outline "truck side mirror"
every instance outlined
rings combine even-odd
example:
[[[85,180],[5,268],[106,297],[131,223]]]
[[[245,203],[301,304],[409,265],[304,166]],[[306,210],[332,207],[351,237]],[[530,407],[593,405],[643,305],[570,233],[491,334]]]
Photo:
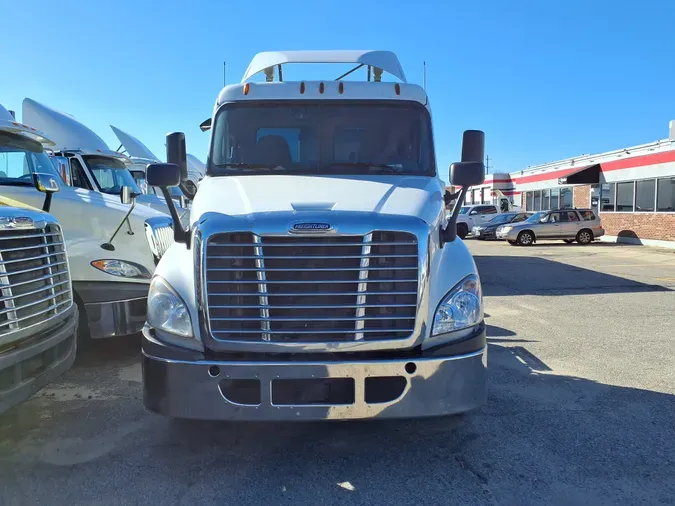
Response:
[[[177,165],[180,170],[180,178],[179,183],[188,179],[187,157],[185,137],[185,134],[181,132],[168,133],[166,137],[167,159],[167,163]]]
[[[188,179],[182,182],[180,186],[184,194],[189,200],[193,200],[197,192],[197,186],[193,181]]]
[[[149,164],[146,169],[146,176],[148,185],[160,188],[170,212],[173,221],[174,235],[174,241],[188,244],[189,235],[182,226],[175,204],[168,188],[178,186],[181,182],[181,170],[176,163],[165,163]],[[167,135],[167,157],[169,157],[170,136],[174,134]],[[184,136],[183,138],[183,149],[184,147]]]
[[[483,162],[469,161],[465,162],[457,162],[450,165],[450,178],[452,186],[460,186],[468,189],[469,187],[479,185],[483,183],[485,178],[485,168]]]
[[[121,203],[127,205],[131,205],[135,201],[136,195],[129,186],[123,186],[120,193],[120,197]]]
[[[45,194],[45,201],[44,199],[42,210],[46,212],[50,211],[53,193],[58,192],[60,187],[55,177],[50,174],[44,173],[33,173],[33,178],[34,184],[37,190]]]
[[[180,169],[178,165],[170,162],[171,163],[161,163],[149,164],[146,169],[146,180],[148,185],[162,188],[166,187],[167,188],[177,186],[180,184]]]
[[[464,201],[469,187],[479,185],[483,183],[485,178],[485,167],[483,163],[484,157],[485,136],[484,132],[477,130],[466,130],[463,135],[461,162],[451,164],[449,172],[449,183],[453,186],[460,186],[461,190],[449,219],[446,228],[441,230],[440,243],[442,248],[443,243],[455,241],[456,235],[457,219],[461,205]]]

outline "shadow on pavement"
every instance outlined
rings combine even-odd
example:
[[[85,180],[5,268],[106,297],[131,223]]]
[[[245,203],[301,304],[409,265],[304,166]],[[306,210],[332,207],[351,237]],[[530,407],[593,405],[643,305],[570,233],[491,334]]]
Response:
[[[522,346],[489,345],[488,404],[467,415],[423,420],[314,423],[254,423],[176,422],[145,412],[138,401],[123,397],[124,388],[115,392],[118,400],[70,403],[43,408],[39,423],[29,429],[14,426],[0,441],[0,504],[158,503],[197,504],[519,504],[641,504],[671,503],[675,495],[675,395],[599,383],[555,372]],[[493,334],[512,335],[518,341],[513,332],[493,327]]]
[[[578,267],[535,256],[489,256],[475,255],[474,259],[478,268],[483,286],[484,294],[489,296],[536,295],[563,295],[666,291],[670,291],[668,287],[648,284],[588,269]]]
[[[141,340],[141,334],[93,340],[78,349],[75,367],[83,367],[104,366],[113,363],[123,363],[131,359],[136,361],[140,360]]]

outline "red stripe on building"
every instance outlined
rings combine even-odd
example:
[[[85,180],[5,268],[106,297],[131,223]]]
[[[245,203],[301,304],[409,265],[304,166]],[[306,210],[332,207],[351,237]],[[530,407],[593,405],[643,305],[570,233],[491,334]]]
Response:
[[[607,162],[600,162],[602,172],[608,172],[612,171],[666,163],[675,162],[675,150],[671,150],[647,155],[637,156],[615,160]],[[560,178],[595,164],[591,164],[580,167],[571,167],[550,172],[512,178],[513,182],[520,184],[524,184]]]
[[[560,178],[587,167],[589,166],[583,166],[581,167],[572,167],[568,168],[545,173],[537,174],[529,176],[521,176],[512,179],[517,184],[523,184]]]
[[[601,168],[602,172],[625,169],[671,162],[675,162],[675,150],[645,155],[605,162],[601,163]]]

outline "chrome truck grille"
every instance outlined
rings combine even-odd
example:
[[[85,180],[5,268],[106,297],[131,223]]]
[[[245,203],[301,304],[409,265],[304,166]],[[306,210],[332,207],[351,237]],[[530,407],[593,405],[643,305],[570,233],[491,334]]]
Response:
[[[145,223],[146,235],[151,250],[155,258],[156,264],[159,260],[174,242],[174,232],[171,219],[162,217],[148,218]]]
[[[72,296],[67,261],[62,234],[58,226],[51,224],[42,229],[30,229],[0,230],[0,337],[42,322],[67,310],[72,305]]]
[[[210,236],[207,243],[205,273],[208,320],[213,339],[227,341],[262,341],[284,343],[367,341],[408,338],[414,332],[418,293],[418,247],[415,234],[401,232],[376,231],[364,236],[259,236],[249,232],[235,233],[220,233]]]

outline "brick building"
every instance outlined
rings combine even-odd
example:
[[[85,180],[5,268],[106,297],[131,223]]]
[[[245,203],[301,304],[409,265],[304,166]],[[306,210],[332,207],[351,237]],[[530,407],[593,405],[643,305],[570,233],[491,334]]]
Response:
[[[476,202],[476,197],[499,181],[499,185],[508,191],[515,205],[530,211],[537,211],[557,208],[590,207],[599,212],[609,240],[670,247],[675,248],[675,121],[671,121],[669,138],[651,143],[600,154],[586,155],[550,163],[507,174],[496,174],[482,186],[473,188],[467,203]]]

